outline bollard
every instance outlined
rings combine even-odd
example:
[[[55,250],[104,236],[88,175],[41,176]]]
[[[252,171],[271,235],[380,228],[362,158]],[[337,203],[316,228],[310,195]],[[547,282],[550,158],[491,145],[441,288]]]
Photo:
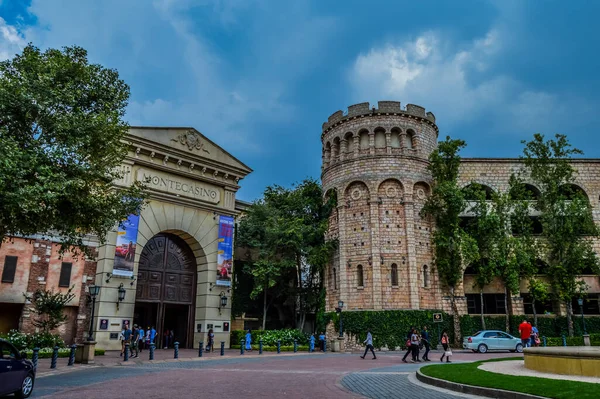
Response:
[[[222,356],[224,356],[225,348],[225,342],[223,341],[221,341],[221,345],[220,354]]]
[[[39,356],[39,352],[40,348],[36,347],[33,350],[32,360],[34,372],[37,368],[37,367]]]
[[[294,350],[293,348],[294,353],[297,353],[297,348],[298,348],[297,344],[297,340],[295,338],[294,340]]]
[[[174,345],[174,359],[178,359],[179,355],[179,342],[175,342]]]
[[[278,354],[281,353],[281,341],[279,340],[277,340],[277,352]]]
[[[562,335],[562,338],[563,346],[565,346],[566,348],[567,344],[567,343],[565,335]]]
[[[240,341],[240,355],[243,355],[244,353],[244,349],[245,341],[246,340],[242,339]]]
[[[128,361],[129,357],[130,350],[129,347],[130,344],[127,342],[125,343],[124,356],[123,361],[126,362]]]
[[[53,349],[52,357],[51,361],[51,365],[50,368],[55,370],[57,361],[58,355],[58,350],[59,350],[58,346],[55,346]]]
[[[154,360],[154,358],[155,344],[153,343],[150,344],[149,353],[149,360]]]
[[[262,355],[263,349],[263,341],[261,338],[259,341],[259,355]]]
[[[202,357],[203,355],[203,342],[202,340],[199,344],[199,357]]]
[[[69,357],[68,366],[73,366],[74,364],[76,348],[77,348],[77,345],[73,344],[71,347],[70,355]]]
[[[543,342],[543,347],[546,347],[547,345],[547,339],[544,335],[542,338]]]

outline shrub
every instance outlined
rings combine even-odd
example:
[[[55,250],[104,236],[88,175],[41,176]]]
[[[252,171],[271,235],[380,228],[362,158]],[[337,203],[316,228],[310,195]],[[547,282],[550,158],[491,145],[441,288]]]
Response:
[[[38,354],[38,359],[52,358],[53,348],[45,348],[41,348]],[[58,350],[58,358],[66,358],[70,356],[70,348],[62,348]],[[105,354],[105,349],[95,349],[95,356],[101,356]],[[24,351],[27,355],[27,359],[32,359],[33,354],[33,350],[29,349]]]
[[[261,338],[263,341],[263,347],[270,346],[276,346],[278,340],[280,340],[282,346],[288,346],[293,345],[294,339],[296,339],[298,345],[307,345],[309,340],[310,334],[304,333],[295,329],[284,329],[282,330],[255,330],[251,331],[252,343],[258,345]],[[243,330],[235,330],[231,332],[231,344],[236,345],[239,349],[239,344],[247,332]]]
[[[0,336],[2,338],[8,341],[17,347],[18,350],[33,349],[34,347],[43,348],[43,347],[52,348],[55,346],[59,346],[59,348],[64,348],[65,344],[62,338],[57,334],[53,334],[44,332],[29,334],[20,332],[16,330],[10,330],[8,334]]]

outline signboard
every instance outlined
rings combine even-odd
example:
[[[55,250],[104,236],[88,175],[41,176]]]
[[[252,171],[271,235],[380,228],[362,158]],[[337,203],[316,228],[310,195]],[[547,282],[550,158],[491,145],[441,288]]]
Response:
[[[179,196],[190,198],[197,200],[214,204],[219,203],[221,194],[218,187],[205,183],[182,177],[174,176],[170,174],[153,170],[139,169],[137,173],[137,180],[145,183],[148,188],[155,190],[160,191]]]
[[[220,216],[219,222],[219,226],[217,254],[218,254],[217,261],[217,278],[216,285],[230,287],[231,285],[231,279],[233,263],[233,242],[234,218],[230,216]]]
[[[110,340],[117,340],[118,338],[118,333],[110,333]]]
[[[118,229],[113,270],[112,274],[115,276],[129,277],[133,276],[136,245],[138,232],[139,216],[133,214],[121,222]]]
[[[224,322],[223,325],[223,331],[225,332],[229,332],[229,322]]]
[[[433,316],[433,322],[435,323],[439,323],[443,322],[442,313],[434,313]]]
[[[102,330],[107,330],[108,328],[108,324],[109,320],[107,319],[101,319],[100,322],[100,327],[98,327]]]

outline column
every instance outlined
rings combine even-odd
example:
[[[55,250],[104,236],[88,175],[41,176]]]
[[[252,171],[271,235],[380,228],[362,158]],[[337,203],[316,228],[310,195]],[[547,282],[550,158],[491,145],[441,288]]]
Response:
[[[375,153],[375,136],[374,132],[369,132],[369,153],[370,155],[374,155]]]
[[[379,221],[379,201],[376,195],[371,198],[369,203],[370,211],[370,222],[371,244],[371,251],[373,278],[372,287],[373,309],[378,310],[382,310],[382,287],[380,254],[379,235],[380,230]]]
[[[386,152],[387,154],[391,154],[391,132],[387,131],[385,132],[386,142]]]
[[[359,156],[360,150],[359,135],[357,134],[356,133],[353,137],[353,144],[354,144],[353,148],[354,152],[354,156],[355,158]]]
[[[414,225],[415,221],[414,214],[414,208],[413,193],[406,193],[404,197],[406,232],[407,249],[408,253],[407,262],[409,274],[409,300],[411,309],[420,309],[419,286],[420,285],[419,278],[418,267],[416,255],[416,242],[414,230]]]
[[[340,149],[339,160],[341,161],[345,160],[346,156],[347,148],[347,141],[346,139],[342,139],[340,143]]]
[[[348,260],[346,250],[347,252],[346,244],[346,205],[338,205],[337,210],[338,208],[339,248],[338,246],[339,254],[339,266],[338,270],[339,278],[339,288],[338,295],[340,300],[344,301],[345,307],[350,308],[351,304],[346,300],[348,299],[347,292],[348,288],[347,279],[347,262]],[[337,199],[339,204],[345,204],[346,198],[342,197]]]

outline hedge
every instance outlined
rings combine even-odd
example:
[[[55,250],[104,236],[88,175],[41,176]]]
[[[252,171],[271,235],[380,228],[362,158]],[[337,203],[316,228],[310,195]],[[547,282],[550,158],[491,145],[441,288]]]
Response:
[[[53,349],[51,348],[41,348],[38,354],[38,359],[50,358],[52,357]],[[68,358],[70,354],[70,348],[60,348],[58,351],[58,358]],[[105,354],[105,349],[95,349],[95,356],[101,356]],[[32,359],[33,354],[33,350],[29,349],[24,351],[27,355],[27,359]]]
[[[404,348],[410,327],[414,326],[421,331],[424,326],[428,326],[430,333],[430,343],[435,348],[438,343],[438,325],[440,331],[447,331],[452,343],[454,338],[453,316],[438,310],[387,310],[385,311],[350,311],[342,312],[343,329],[345,333],[353,335],[359,343],[366,339],[367,330],[370,329],[372,334],[374,347],[379,349],[386,347],[391,350],[398,348]],[[333,323],[335,328],[339,333],[339,313],[329,313],[328,317]],[[433,323],[433,313],[442,313],[442,323]]]
[[[288,346],[293,345],[295,338],[298,345],[308,345],[310,334],[304,333],[295,329],[284,329],[282,330],[255,330],[251,331],[252,343],[259,345],[258,344],[261,338],[263,341],[263,346],[275,346],[279,339],[282,346]],[[237,345],[238,347],[241,340],[245,338],[247,331],[241,330],[233,330],[230,337],[232,345]]]
[[[566,316],[538,316],[538,328],[540,336],[557,337],[564,335],[568,335],[567,322]],[[471,335],[481,330],[481,321],[479,315],[463,315],[460,320],[461,328],[461,335],[466,336]],[[505,315],[497,316],[485,316],[486,329],[505,331]],[[522,316],[509,316],[510,329],[509,333],[516,336],[518,335],[518,327],[525,318],[533,324],[533,317],[520,315]],[[586,329],[588,333],[600,333],[600,317],[589,317],[585,317]],[[581,317],[573,315],[574,329],[574,336],[581,336],[583,332]]]
[[[310,346],[306,345],[298,345],[297,350],[299,352],[308,352]],[[263,346],[263,351],[272,352],[273,352],[277,351],[277,347],[275,346]],[[293,345],[291,346],[283,346],[282,344],[281,348],[281,352],[293,352]],[[257,352],[259,351],[259,345],[251,345],[252,349]],[[240,349],[240,345],[231,345],[231,349],[235,349],[239,350]],[[319,349],[315,348],[315,351]]]

